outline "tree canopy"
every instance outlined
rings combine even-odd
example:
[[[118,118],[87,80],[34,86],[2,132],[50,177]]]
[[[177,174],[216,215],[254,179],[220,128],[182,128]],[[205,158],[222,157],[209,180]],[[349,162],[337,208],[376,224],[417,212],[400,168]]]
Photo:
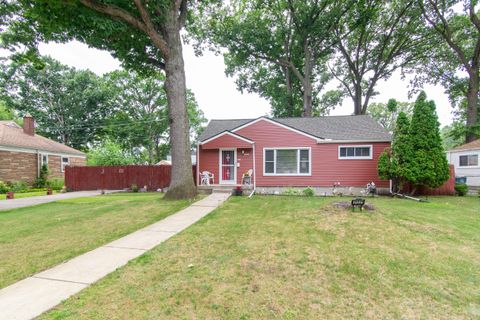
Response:
[[[331,53],[334,39],[331,35],[335,26],[340,22],[352,1],[315,0],[297,1],[282,0],[268,1],[244,0],[234,0],[215,6],[210,6],[210,12],[197,18],[197,22],[190,29],[202,42],[207,41],[224,54],[227,75],[236,76],[238,89],[258,93],[271,101],[273,114],[277,116],[311,116],[315,113],[324,114],[328,111],[321,107],[329,107],[332,99],[335,95],[331,94],[322,102],[320,94],[330,77],[325,63]]]
[[[0,75],[1,97],[7,104],[10,109],[16,110],[22,114],[30,113],[36,120],[39,133],[48,137],[77,149],[86,150],[89,144],[93,143],[103,132],[105,120],[111,112],[112,92],[107,88],[102,78],[89,71],[75,69],[61,64],[57,61],[47,57],[42,57],[37,60],[42,63],[43,68],[39,69],[31,64],[21,64],[14,62],[3,66],[5,72]]]
[[[390,99],[387,103],[373,103],[369,105],[367,112],[373,118],[389,132],[394,132],[396,121],[399,116],[403,111],[410,119],[413,111],[413,103],[405,102],[399,102],[394,99]]]
[[[150,74],[164,72],[166,78],[165,85],[169,115],[170,137],[172,156],[172,180],[166,197],[175,198],[192,198],[196,193],[191,168],[189,130],[184,65],[180,32],[183,28],[188,16],[189,0],[157,0],[146,3],[141,0],[119,0],[114,2],[105,0],[74,0],[70,1],[54,0],[15,0],[7,2],[0,11],[2,28],[8,27],[2,34],[2,44],[8,49],[16,53],[14,58],[32,60],[35,56],[37,46],[39,42],[65,42],[75,39],[96,48],[109,51],[112,55],[120,60],[125,68]]]
[[[138,158],[136,162],[154,164],[165,158],[170,149],[167,99],[164,87],[165,77],[161,74],[154,76],[146,77],[136,73],[122,70],[123,71],[115,71],[104,76],[106,84],[112,92],[112,109],[111,116],[106,120],[107,124],[105,129],[107,137],[121,146],[123,150],[129,150]],[[190,134],[194,141],[206,120],[191,91],[187,91],[187,104],[190,127]]]
[[[465,141],[468,142],[480,137],[480,122],[478,116],[480,107],[479,98],[480,72],[480,17],[477,0],[451,0],[447,1],[417,0],[418,4],[421,9],[423,20],[429,27],[431,49],[422,56],[422,60],[418,63],[414,64],[412,69],[415,74],[415,85],[420,88],[426,83],[439,83],[445,88],[456,111],[456,119],[461,125],[456,127],[465,137]]]

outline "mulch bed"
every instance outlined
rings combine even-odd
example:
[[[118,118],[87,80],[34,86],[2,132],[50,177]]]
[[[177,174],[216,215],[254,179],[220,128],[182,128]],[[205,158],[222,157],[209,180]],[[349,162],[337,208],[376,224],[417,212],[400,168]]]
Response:
[[[352,209],[351,202],[333,202],[332,205],[338,208],[347,209],[351,210]],[[373,204],[369,203],[365,203],[363,207],[364,210],[372,211],[375,210]]]

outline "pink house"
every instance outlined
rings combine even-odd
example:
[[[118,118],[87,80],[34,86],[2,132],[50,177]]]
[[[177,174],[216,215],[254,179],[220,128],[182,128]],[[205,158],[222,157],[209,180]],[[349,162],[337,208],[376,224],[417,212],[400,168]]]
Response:
[[[201,182],[201,174],[206,171],[212,173],[211,185],[242,185],[242,177],[247,171],[253,172],[251,179],[252,187],[258,188],[281,187],[331,187],[336,183],[344,186],[363,187],[372,180],[379,188],[389,188],[389,181],[378,178],[377,169],[378,157],[384,149],[390,146],[392,136],[368,115],[360,116],[336,116],[305,118],[272,118],[262,117],[255,119],[212,120],[199,138],[197,153],[197,173]]]

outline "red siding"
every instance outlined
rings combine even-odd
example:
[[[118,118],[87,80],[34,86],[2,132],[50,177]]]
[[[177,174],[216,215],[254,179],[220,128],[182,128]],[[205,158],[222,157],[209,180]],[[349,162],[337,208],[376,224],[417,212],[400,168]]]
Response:
[[[233,136],[226,134],[224,135],[219,137],[207,143],[202,145],[203,150],[204,149],[208,149],[229,148],[249,148],[253,145],[252,144],[248,142]]]
[[[214,185],[219,183],[219,149],[210,149],[204,150],[202,145],[200,147],[200,159],[197,159],[197,164],[199,168],[199,173],[204,171],[208,171],[214,174]]]
[[[218,149],[208,149],[204,150],[202,145],[200,151],[200,155],[199,174],[203,171],[208,171],[214,174],[214,184],[219,184],[219,165],[220,161]],[[236,179],[238,184],[240,184],[243,173],[247,172],[249,169],[253,169],[253,149],[249,148],[242,148],[237,150],[237,162],[240,166],[236,168],[237,172],[237,176]]]
[[[319,144],[311,138],[266,121],[260,121],[235,132],[255,142],[256,180],[256,185],[260,187],[265,186],[332,186],[336,181],[345,186],[364,186],[369,182],[374,181],[378,187],[389,187],[389,182],[379,178],[377,172],[377,164],[379,155],[385,148],[390,146],[389,142],[363,143]],[[263,149],[271,147],[311,147],[311,176],[263,176]],[[373,145],[373,159],[365,160],[338,160],[338,145]],[[210,161],[210,153],[214,150],[206,150],[200,149],[200,169],[218,173],[218,152],[215,152],[215,161]],[[239,183],[243,172],[247,171],[253,164],[253,159],[240,159],[241,150],[236,151],[242,167],[237,168],[237,179]],[[215,182],[218,183],[217,174]]]

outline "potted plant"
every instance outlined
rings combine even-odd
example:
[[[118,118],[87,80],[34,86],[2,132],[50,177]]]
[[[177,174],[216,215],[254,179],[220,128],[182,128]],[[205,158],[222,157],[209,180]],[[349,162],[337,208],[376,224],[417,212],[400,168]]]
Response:
[[[234,196],[241,196],[243,195],[243,191],[241,186],[237,186],[234,190],[233,188],[233,192],[232,192]]]

